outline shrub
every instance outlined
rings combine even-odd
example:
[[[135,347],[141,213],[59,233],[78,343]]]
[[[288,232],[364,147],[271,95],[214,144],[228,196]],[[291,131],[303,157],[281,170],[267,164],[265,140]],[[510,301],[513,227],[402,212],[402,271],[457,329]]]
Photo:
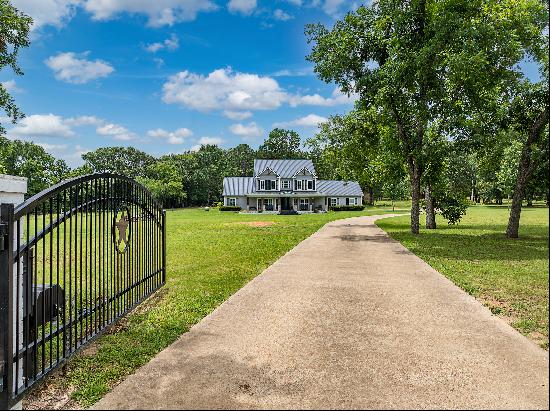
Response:
[[[334,211],[363,211],[366,207],[362,205],[340,205],[338,206],[331,206],[330,205],[329,210]]]
[[[221,211],[231,211],[236,212],[241,211],[241,207],[237,206],[222,206],[218,209]]]
[[[453,198],[446,198],[439,201],[439,207],[441,211],[441,215],[448,221],[448,224],[452,225],[456,224],[461,221],[462,216],[466,214],[466,211],[468,207],[468,203],[466,201]]]
[[[219,207],[223,207],[223,202],[214,202],[214,207],[221,208]]]

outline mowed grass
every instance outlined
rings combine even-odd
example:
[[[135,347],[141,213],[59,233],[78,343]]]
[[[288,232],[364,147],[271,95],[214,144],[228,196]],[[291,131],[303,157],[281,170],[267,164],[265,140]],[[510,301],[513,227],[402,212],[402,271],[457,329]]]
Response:
[[[213,211],[206,212],[201,209],[171,210],[167,211],[167,284],[154,296],[125,319],[109,334],[104,335],[89,349],[69,362],[63,375],[51,378],[46,386],[48,391],[55,392],[54,397],[69,393],[76,406],[87,407],[97,401],[114,385],[148,361],[212,311],[230,296],[286,252],[330,221],[353,216],[381,214],[393,211],[391,206],[369,208],[363,212],[333,212],[322,214],[283,216],[262,214],[252,215]],[[40,404],[40,393],[27,405]],[[396,208],[396,212],[408,211],[403,203]],[[247,224],[255,222],[264,222],[263,226]]]
[[[520,239],[507,239],[504,235],[509,214],[507,206],[475,206],[468,209],[467,214],[458,225],[450,226],[441,218],[437,219],[438,230],[422,230],[420,235],[414,236],[409,233],[409,217],[401,217],[379,220],[376,224],[433,267],[486,305],[493,313],[502,317],[522,333],[531,338],[544,348],[548,350],[549,310],[549,220],[548,207],[524,208],[521,215]]]

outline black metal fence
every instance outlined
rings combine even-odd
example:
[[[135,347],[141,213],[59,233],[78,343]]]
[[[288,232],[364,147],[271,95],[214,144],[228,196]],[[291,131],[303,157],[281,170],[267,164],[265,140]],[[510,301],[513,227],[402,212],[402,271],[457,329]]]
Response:
[[[0,311],[1,384],[0,405],[6,407],[18,402],[24,393],[88,342],[98,336],[117,320],[164,284],[166,275],[165,212],[145,188],[133,180],[123,176],[108,174],[95,174],[66,181],[38,194],[19,206],[3,204],[0,210]]]

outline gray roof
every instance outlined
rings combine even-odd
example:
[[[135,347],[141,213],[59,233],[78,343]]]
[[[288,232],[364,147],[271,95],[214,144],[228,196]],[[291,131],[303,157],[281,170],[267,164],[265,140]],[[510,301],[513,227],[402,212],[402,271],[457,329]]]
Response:
[[[268,168],[275,172],[280,178],[292,178],[297,173],[305,168],[307,168],[311,173],[315,174],[315,169],[312,161],[307,159],[291,160],[260,159],[254,159],[254,177],[262,173]]]
[[[254,177],[225,177],[223,180],[223,196],[243,196],[252,193],[254,190]]]
[[[317,180],[317,184],[316,188],[318,193],[322,193],[328,196],[359,196],[363,195],[363,193],[360,186],[357,182],[353,181],[323,180]]]
[[[361,189],[358,183],[353,181],[321,180],[317,180],[316,192],[311,192],[311,194],[330,196],[362,196],[363,194]],[[225,177],[223,180],[223,196],[244,196],[255,193],[256,191],[253,177]],[[280,196],[280,192],[265,192],[264,194],[268,196]],[[290,196],[299,196],[301,192],[296,192]]]

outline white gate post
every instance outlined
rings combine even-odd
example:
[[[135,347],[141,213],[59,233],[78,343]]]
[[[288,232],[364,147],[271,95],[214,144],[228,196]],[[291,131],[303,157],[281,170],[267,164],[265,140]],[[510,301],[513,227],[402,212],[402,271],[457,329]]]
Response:
[[[24,201],[24,197],[27,192],[27,178],[0,174],[0,204],[14,204],[15,207]],[[19,300],[19,334],[20,347],[16,346],[15,334],[13,337],[13,345],[15,353],[22,348],[23,340],[23,274],[22,257],[20,260],[14,263],[19,265],[19,273],[21,273],[19,281],[15,277],[13,282],[14,286],[13,293],[17,297],[13,299],[14,305],[14,313],[17,306],[17,300]],[[18,386],[22,386],[23,382],[23,364],[20,360],[17,365],[13,365],[19,368],[19,377],[18,381],[14,381],[14,385]],[[11,408],[14,409],[22,409],[21,401]],[[17,265],[13,270],[13,275],[17,277]],[[17,240],[14,235],[14,251],[17,246]],[[24,221],[20,221],[20,228],[25,227]],[[23,237],[23,230],[20,230],[20,241]],[[13,228],[15,233],[17,229],[16,223]],[[17,321],[14,317],[13,322]],[[14,330],[16,329],[14,323]]]

